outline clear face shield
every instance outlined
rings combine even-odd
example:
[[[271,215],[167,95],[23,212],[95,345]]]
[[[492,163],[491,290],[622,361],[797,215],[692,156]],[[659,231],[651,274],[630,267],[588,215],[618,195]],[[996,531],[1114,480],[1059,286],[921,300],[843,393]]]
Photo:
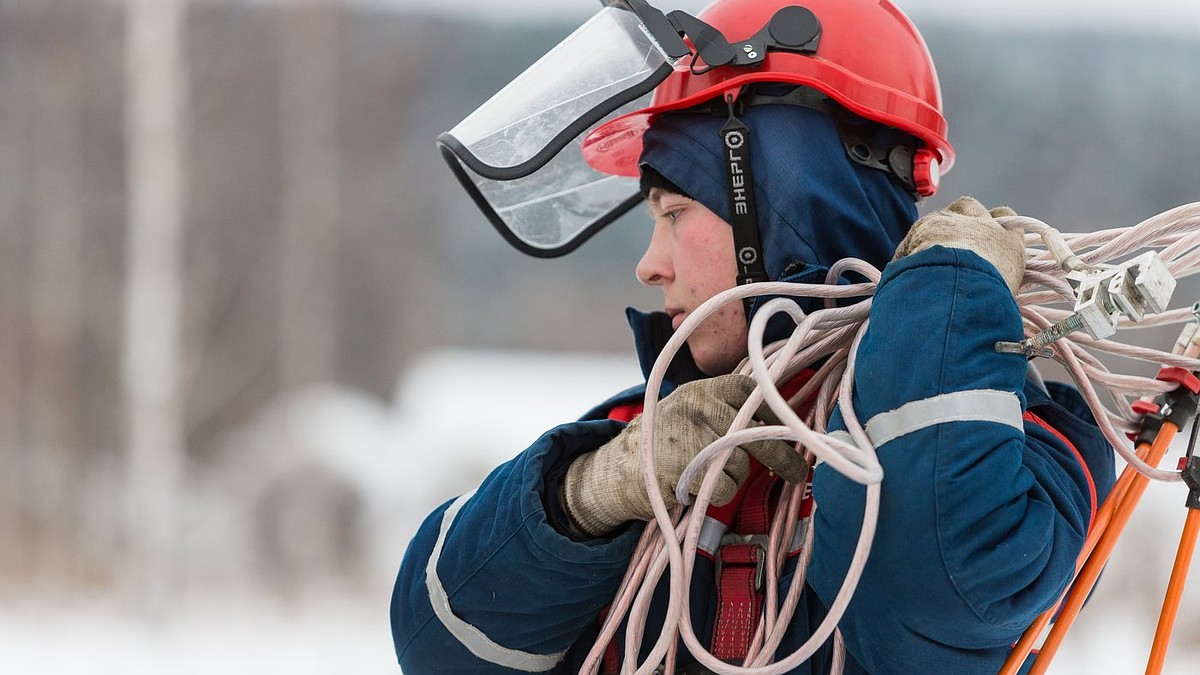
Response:
[[[637,179],[604,175],[588,166],[580,151],[582,140],[592,129],[617,116],[648,107],[653,89],[668,76],[673,67],[642,28],[638,16],[627,8],[607,6],[459,124],[437,139],[443,154],[465,188],[501,234],[518,249],[541,258],[564,255],[640,201]]]
[[[698,58],[710,67],[725,65],[759,67],[768,49],[811,52],[820,28],[809,12],[796,6],[780,12],[759,34],[733,48],[718,31],[679,9],[666,15],[642,0],[602,0],[604,8],[450,131],[437,138],[442,154],[471,197],[505,239],[519,250],[538,257],[556,257],[568,253],[641,200],[637,178],[603,174],[590,166],[582,153],[583,141],[592,130],[618,117],[650,107],[653,90],[676,68],[692,68]]]

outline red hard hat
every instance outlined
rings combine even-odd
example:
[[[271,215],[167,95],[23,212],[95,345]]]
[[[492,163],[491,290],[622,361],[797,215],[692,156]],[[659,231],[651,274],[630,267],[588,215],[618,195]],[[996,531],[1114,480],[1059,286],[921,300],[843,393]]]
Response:
[[[815,55],[770,50],[759,67],[721,66],[696,75],[684,62],[656,90],[649,108],[614,119],[592,131],[584,140],[582,150],[587,163],[602,173],[637,177],[642,134],[661,113],[687,108],[727,94],[737,95],[743,85],[759,82],[799,84],[818,90],[857,115],[909,133],[925,143],[914,158],[914,176],[918,193],[927,196],[936,191],[938,179],[954,163],[954,152],[946,137],[946,124],[936,72],[922,37],[908,18],[888,0],[718,0],[699,14],[699,18],[721,32],[733,45],[756,34],[782,8],[801,4],[818,18],[822,31]]]

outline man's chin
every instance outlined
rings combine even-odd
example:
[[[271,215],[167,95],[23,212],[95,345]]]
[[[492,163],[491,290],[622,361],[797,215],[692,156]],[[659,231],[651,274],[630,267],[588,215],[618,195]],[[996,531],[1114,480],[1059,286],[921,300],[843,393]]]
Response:
[[[700,371],[710,377],[731,373],[735,370],[741,361],[743,357],[733,357],[728,355],[713,353],[702,346],[698,348],[690,345],[691,349],[693,360]]]

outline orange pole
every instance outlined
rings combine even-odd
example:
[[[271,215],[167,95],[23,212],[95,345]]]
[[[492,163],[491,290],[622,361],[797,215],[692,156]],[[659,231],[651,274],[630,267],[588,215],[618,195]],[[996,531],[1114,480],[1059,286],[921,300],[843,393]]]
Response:
[[[1076,564],[1076,577],[1069,589],[1078,590],[1080,572],[1088,562],[1097,544],[1106,534],[1113,515],[1123,511],[1131,512],[1143,494],[1148,479],[1127,466],[1098,512],[1089,532]],[[1014,646],[999,675],[1016,675],[1033,649],[1034,643],[1063,603],[1061,598],[1058,603],[1038,617]],[[1075,608],[1067,618],[1061,617],[1038,656],[1038,660],[1046,662],[1040,668],[1035,661],[1031,674],[1044,672],[1079,610]],[[1200,339],[1197,335],[1198,324],[1192,323],[1185,327],[1173,346],[1171,353],[1195,358],[1200,357]],[[1167,425],[1165,421],[1153,444],[1141,444],[1136,451],[1139,458],[1155,467],[1165,454],[1168,445],[1179,429],[1173,423],[1167,442],[1159,443],[1159,438]],[[1128,507],[1124,507],[1126,494],[1134,482],[1141,483]],[[1120,518],[1113,540],[1119,536],[1130,516],[1126,515]],[[1081,596],[1085,600],[1094,586],[1096,579],[1091,579]],[[1107,544],[1108,551],[1103,554],[1104,560],[1098,567],[1102,568],[1111,552],[1112,544]],[[1192,309],[1200,322],[1200,302]],[[1146,396],[1142,401],[1152,401],[1153,397]],[[1078,600],[1080,608],[1083,601]]]
[[[1035,641],[1048,624],[1058,606],[1058,604],[1044,612],[1027,628],[1020,639],[1014,646],[1007,659],[999,672],[999,675],[1016,675],[1033,649]]]
[[[1080,571],[1108,526],[1113,514],[1119,507],[1129,486],[1137,472],[1130,467],[1126,467],[1106,499],[1098,510],[1077,561],[1076,576]],[[1037,639],[1048,625],[1062,603],[1061,599],[1055,605],[1037,617],[1014,646],[998,675],[1017,675],[1032,650]],[[1145,461],[1150,451],[1151,444],[1144,444],[1137,449],[1137,455]]]
[[[1161,672],[1185,585],[1187,574],[1200,532],[1200,509],[1189,508],[1173,569],[1160,616],[1146,672],[1147,675],[1154,675]]]
[[[1115,506],[1111,519],[1077,578],[1060,612],[1055,625],[1038,655],[1030,671],[1030,675],[1044,675],[1053,657],[1097,581],[1134,509],[1141,498],[1150,479],[1142,474],[1136,474],[1132,478],[1119,504]],[[1161,461],[1178,430],[1177,425],[1165,420],[1147,454],[1146,461],[1154,467]]]

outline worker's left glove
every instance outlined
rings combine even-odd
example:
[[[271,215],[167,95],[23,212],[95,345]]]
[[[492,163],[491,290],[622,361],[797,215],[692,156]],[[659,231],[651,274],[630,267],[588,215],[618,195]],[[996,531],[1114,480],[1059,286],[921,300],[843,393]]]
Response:
[[[994,208],[989,212],[981,203],[970,197],[961,197],[943,210],[928,214],[918,219],[898,247],[893,259],[899,259],[935,245],[971,250],[992,264],[999,272],[1012,292],[1016,292],[1023,278],[1026,258],[1023,230],[1006,230],[995,218],[1018,215],[1007,207]]]
[[[637,416],[615,437],[595,451],[579,456],[568,469],[562,487],[565,507],[575,526],[590,536],[601,536],[632,520],[648,521],[654,518],[643,476],[645,472],[641,447],[643,416]],[[656,409],[654,466],[650,467],[668,508],[676,506],[675,489],[684,470],[697,454],[726,433],[740,409],[756,386],[752,377],[740,374],[728,374],[686,383],[659,402]],[[711,496],[711,503],[719,506],[730,502],[749,473],[749,456],[754,457],[789,482],[798,483],[808,475],[807,463],[789,441],[767,440],[744,444],[734,449],[723,469]],[[778,420],[764,403],[756,413],[757,419],[777,425]],[[692,496],[697,493],[701,478],[688,488]]]

